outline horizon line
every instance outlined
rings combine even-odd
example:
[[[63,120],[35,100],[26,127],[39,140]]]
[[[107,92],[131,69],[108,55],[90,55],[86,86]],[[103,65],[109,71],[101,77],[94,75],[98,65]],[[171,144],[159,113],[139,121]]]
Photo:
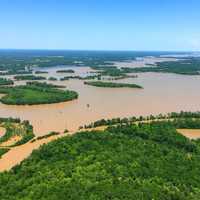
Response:
[[[5,50],[9,51],[10,50],[16,50],[18,51],[23,50],[32,51],[30,50],[35,51],[102,51],[107,52],[105,51],[109,52],[112,51],[121,52],[119,51],[124,52],[186,52],[184,53],[191,52],[200,52],[200,50],[116,50],[108,49],[110,50],[96,49],[66,49],[48,48],[50,49],[46,48],[0,48],[0,51]]]

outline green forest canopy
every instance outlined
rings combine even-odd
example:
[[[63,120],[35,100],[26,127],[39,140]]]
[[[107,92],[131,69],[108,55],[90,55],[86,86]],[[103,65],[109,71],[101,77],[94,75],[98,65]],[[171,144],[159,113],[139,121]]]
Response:
[[[199,198],[200,194],[200,159],[199,155],[200,151],[199,145],[199,141],[192,141],[177,133],[175,128],[167,122],[155,122],[149,124],[131,125],[127,125],[109,128],[105,131],[101,131],[84,132],[62,138],[43,146],[38,150],[34,151],[30,157],[19,165],[13,168],[10,172],[0,173],[0,199],[8,200],[43,199],[47,200],[60,199],[87,200],[100,199],[114,199],[131,200],[142,199],[147,200],[151,199],[174,200],[195,200]]]
[[[62,90],[55,88],[55,86],[51,84],[46,84],[45,88],[45,83],[41,84],[33,84],[28,83],[28,84],[24,86],[6,87],[1,87],[0,89],[0,93],[2,93],[7,94],[1,98],[0,101],[5,104],[14,105],[27,105],[46,104],[55,103],[68,101],[79,98],[78,97],[78,93],[74,91],[66,90]]]

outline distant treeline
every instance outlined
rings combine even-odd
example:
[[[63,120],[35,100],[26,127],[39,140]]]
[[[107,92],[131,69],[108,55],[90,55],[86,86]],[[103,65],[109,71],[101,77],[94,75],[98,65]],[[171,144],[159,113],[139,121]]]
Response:
[[[187,59],[182,59],[177,61],[159,62],[156,63],[156,66],[135,68],[122,68],[122,70],[126,73],[135,73],[148,72],[152,72],[169,73],[173,73],[185,75],[200,75],[200,59],[198,58],[189,58]]]
[[[19,81],[20,80],[45,80],[46,78],[42,76],[27,75],[17,75],[19,76],[14,76],[14,79]]]
[[[148,116],[144,117],[144,116],[135,117],[135,116],[127,118],[122,118],[104,119],[98,120],[88,125],[82,126],[81,125],[80,129],[85,128],[93,128],[101,126],[107,126],[119,124],[131,124],[137,122],[146,122],[156,120],[169,120],[169,122],[171,122],[170,119],[173,119],[172,123],[178,128],[184,128],[188,127],[193,128],[200,128],[200,112],[187,112],[181,111],[180,113],[172,112],[173,113],[164,114],[160,114],[155,116],[153,115]]]

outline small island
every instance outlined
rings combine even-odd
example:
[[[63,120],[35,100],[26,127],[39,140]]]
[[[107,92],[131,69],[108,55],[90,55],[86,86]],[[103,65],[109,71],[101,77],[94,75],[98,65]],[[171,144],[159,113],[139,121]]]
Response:
[[[98,87],[114,88],[124,88],[122,87],[131,88],[135,88],[142,89],[143,87],[139,85],[135,84],[123,83],[110,82],[94,81],[85,81],[84,84]]]
[[[57,78],[53,77],[49,77],[48,80],[51,81],[57,81]]]
[[[48,74],[48,71],[35,71],[35,74]]]
[[[57,70],[56,73],[75,73],[75,71],[71,69],[66,69],[68,70]]]
[[[44,83],[42,84],[33,84],[28,83],[28,84],[24,86],[6,87],[0,87],[0,93],[5,94],[0,100],[2,103],[10,105],[29,105],[48,104],[57,103],[61,102],[70,101],[78,98],[78,93],[74,91],[66,90],[62,90],[57,88],[56,89],[54,85]]]

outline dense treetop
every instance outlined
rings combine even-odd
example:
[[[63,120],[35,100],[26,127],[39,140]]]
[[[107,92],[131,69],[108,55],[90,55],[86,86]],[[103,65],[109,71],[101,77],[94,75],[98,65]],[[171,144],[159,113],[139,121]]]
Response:
[[[155,122],[155,123],[135,125],[123,125],[115,127],[111,127],[107,130],[102,132],[97,131],[79,133],[73,136],[69,136],[50,143],[33,152],[31,156],[20,165],[5,173],[0,173],[0,199],[10,200],[41,199],[49,200],[54,199],[87,199],[91,200],[96,199],[121,199],[125,200],[136,199],[189,200],[194,200],[199,198],[200,194],[200,169],[199,142],[192,141],[177,133],[175,128],[167,122]]]
[[[43,104],[56,103],[68,101],[78,98],[78,93],[74,91],[57,89],[56,87],[60,87],[52,84],[38,83],[28,83],[28,84],[24,86],[6,87],[1,87],[0,89],[0,93],[2,93],[7,94],[1,98],[0,101],[5,104],[14,105],[30,105]]]

